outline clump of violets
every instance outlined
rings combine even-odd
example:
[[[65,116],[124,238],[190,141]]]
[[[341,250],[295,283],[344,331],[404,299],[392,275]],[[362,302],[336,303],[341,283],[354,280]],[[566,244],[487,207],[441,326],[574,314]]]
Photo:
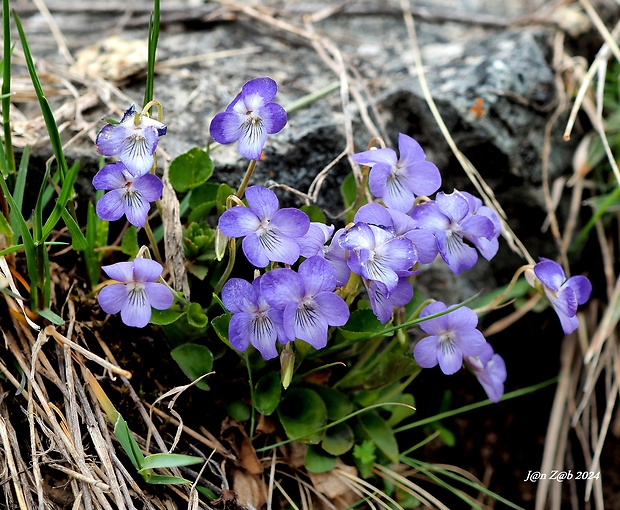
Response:
[[[249,81],[243,85],[241,91],[227,107],[225,111],[217,114],[213,119],[210,125],[210,134],[215,141],[221,144],[227,144],[238,142],[238,151],[245,157],[251,160],[259,160],[268,135],[277,133],[287,124],[287,114],[283,107],[273,101],[278,89],[276,82],[268,77],[261,77]]]
[[[140,328],[144,327],[149,323],[153,308],[160,310],[168,309],[173,304],[174,298],[172,292],[166,285],[157,282],[163,269],[160,263],[149,259],[137,258],[130,262],[121,262],[101,267],[108,277],[119,282],[105,286],[98,294],[98,303],[106,313],[112,314],[121,313],[121,319],[126,325]]]
[[[398,142],[400,157],[391,148],[373,149],[354,154],[352,157],[357,163],[371,167],[369,178],[369,186],[373,195],[382,199],[386,206],[407,213],[412,209],[416,196],[424,196],[429,195],[437,191],[441,184],[441,177],[438,168],[432,163],[426,160],[425,153],[417,141],[407,135],[400,133]]]
[[[164,124],[143,114],[138,114],[134,104],[124,112],[124,116],[119,124],[107,124],[101,129],[96,138],[97,149],[100,154],[106,156],[113,156],[117,155],[133,175],[137,176],[142,175],[150,171],[154,163],[154,154],[158,144],[159,137],[166,134],[167,128]]]
[[[264,268],[271,262],[281,262],[287,264],[294,264],[300,256],[300,247],[297,239],[306,234],[310,226],[310,221],[308,217],[303,211],[293,208],[287,208],[279,209],[279,202],[274,192],[261,186],[251,186],[245,192],[248,207],[240,206],[235,206],[225,211],[221,216],[218,223],[219,230],[228,237],[233,238],[244,237],[242,244],[243,252],[250,263],[258,268]]]
[[[144,226],[150,208],[150,204],[160,198],[163,190],[163,183],[155,174],[148,173],[136,176],[129,171],[123,162],[119,161],[105,166],[96,174],[92,181],[95,189],[109,191],[96,203],[96,211],[99,217],[106,221],[115,221],[125,215],[130,224],[139,227]]]
[[[477,329],[478,319],[477,315],[469,308],[462,306],[435,318],[429,319],[420,323],[420,328],[429,335],[418,341],[414,348],[414,357],[419,366],[423,368],[431,368],[439,364],[440,368],[444,374],[449,375],[453,374],[459,370],[463,363],[463,357],[474,357],[482,355],[485,349],[486,341],[481,332]],[[444,303],[437,301],[426,306],[420,313],[421,318],[450,310]]]
[[[561,265],[552,260],[541,257],[540,262],[524,272],[526,279],[530,285],[543,293],[547,297],[559,318],[565,335],[575,331],[578,326],[578,319],[576,315],[578,306],[587,303],[592,290],[591,282],[584,276],[579,275],[567,278]]]

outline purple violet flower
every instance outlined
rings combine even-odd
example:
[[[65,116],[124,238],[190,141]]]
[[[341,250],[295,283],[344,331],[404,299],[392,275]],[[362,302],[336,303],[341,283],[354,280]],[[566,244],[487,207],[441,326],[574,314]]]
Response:
[[[227,107],[225,111],[217,114],[213,119],[210,126],[210,134],[215,141],[221,144],[229,144],[238,140],[238,151],[245,157],[251,160],[259,160],[268,134],[278,133],[287,124],[287,115],[283,107],[272,101],[276,94],[278,88],[276,83],[273,79],[266,77],[251,80],[244,84],[241,91]]]
[[[526,279],[531,286],[542,290],[549,300],[560,320],[564,333],[569,334],[575,331],[578,326],[578,319],[576,315],[578,306],[586,303],[590,296],[592,289],[590,281],[584,276],[574,276],[567,279],[562,266],[555,261],[541,257],[539,263],[525,272]]]
[[[488,397],[492,402],[497,403],[504,393],[504,383],[507,377],[506,365],[502,357],[495,353],[491,345],[487,343],[482,354],[475,357],[465,357],[464,360],[466,364],[475,375],[485,391]]]
[[[270,261],[279,262],[291,265],[297,261],[300,255],[300,249],[297,239],[307,233],[310,223],[308,216],[301,210],[293,208],[278,209],[279,205],[277,197],[274,192],[266,188],[258,186],[252,186],[247,189],[245,194],[249,207],[235,206],[224,212],[219,219],[218,227],[221,232],[228,237],[244,237],[242,244],[243,252],[250,263],[259,268],[266,267]]]
[[[99,132],[95,141],[99,154],[106,156],[120,155],[120,159],[135,177],[148,173],[154,164],[154,153],[157,147],[159,137],[166,134],[167,127],[162,123],[146,116],[137,114],[135,104],[125,111],[120,124],[106,124]],[[136,114],[139,120],[136,124]]]
[[[95,175],[92,182],[95,189],[109,191],[96,203],[96,211],[99,217],[106,221],[114,221],[125,215],[130,223],[138,227],[143,227],[150,208],[150,203],[160,199],[163,189],[163,184],[160,178],[153,174],[148,173],[136,176],[129,171],[123,162],[119,161],[105,166]]]
[[[363,279],[367,292],[372,310],[381,323],[386,323],[392,318],[392,314],[395,306],[403,306],[409,303],[413,297],[414,292],[411,284],[407,278],[400,278],[398,283],[392,293],[388,296],[386,286],[381,282]]]
[[[250,344],[256,348],[265,360],[271,359],[277,356],[276,340],[285,338],[282,328],[282,311],[271,307],[265,300],[261,292],[260,285],[261,275],[251,283],[241,279],[233,278],[227,281],[222,290],[222,301],[229,312],[233,314],[229,326],[229,339],[232,346],[239,351],[245,351]]]
[[[470,214],[475,215],[480,215],[488,218],[493,223],[495,230],[495,234],[492,238],[478,237],[468,237],[468,240],[475,246],[485,259],[490,260],[497,254],[499,247],[499,243],[498,239],[501,234],[502,226],[500,219],[494,210],[487,206],[483,205],[482,200],[474,196],[467,192],[460,192],[467,200],[469,204]]]
[[[300,255],[306,258],[317,255],[322,256],[325,243],[330,240],[334,232],[334,225],[328,226],[323,223],[317,222],[311,222],[308,231],[304,235],[297,239],[297,241],[300,247]]]
[[[480,238],[487,240],[497,239],[498,234],[493,220],[482,214],[472,214],[469,202],[464,194],[456,190],[452,194],[437,193],[435,201],[429,201],[414,208],[411,213],[411,217],[415,220],[417,226],[431,231],[435,237],[439,253],[450,269],[457,274],[476,265],[478,258],[476,249],[466,244],[463,240],[467,240],[476,246],[480,245]],[[482,256],[491,256],[492,250],[483,248]]]
[[[413,274],[410,270],[417,260],[415,248],[409,239],[397,238],[388,230],[375,225],[370,225],[363,222],[358,222],[344,232],[339,241],[341,247],[350,251],[347,262],[351,271],[369,280],[374,280],[385,284],[387,297],[395,290],[401,276],[409,276]]]
[[[476,329],[479,317],[469,308],[463,306],[438,317],[424,321],[419,324],[422,330],[430,335],[418,341],[414,348],[414,357],[419,366],[423,368],[432,368],[438,364],[444,374],[450,375],[458,371],[462,365],[464,356],[478,356],[483,353],[486,341],[481,332]],[[420,314],[421,318],[448,310],[444,303],[438,301],[430,304],[423,309]]]
[[[121,283],[106,286],[98,293],[98,301],[101,308],[108,314],[115,314],[121,311],[121,319],[126,325],[140,328],[146,326],[150,320],[152,311],[151,307],[160,310],[168,309],[174,302],[173,294],[167,286],[161,283],[156,283],[163,269],[160,263],[149,259],[137,258],[130,262],[122,262],[102,267],[103,271],[111,278]]]
[[[374,196],[381,198],[387,206],[406,213],[412,209],[416,196],[429,195],[438,190],[441,184],[441,177],[438,168],[432,163],[426,160],[424,152],[420,145],[413,138],[401,133],[398,142],[400,158],[398,158],[395,151],[389,148],[367,150],[353,155],[353,160],[360,164],[372,167],[369,176],[369,187]]]
[[[334,270],[336,275],[336,284],[339,288],[348,282],[351,272],[347,263],[347,251],[340,246],[338,241],[345,229],[340,229],[334,233],[334,227],[316,222],[311,222],[308,232],[303,236],[297,240],[300,247],[300,255],[306,258],[313,256],[319,256],[328,261]],[[331,239],[330,245],[325,244]]]
[[[284,341],[299,339],[308,343],[317,350],[326,346],[329,326],[341,326],[347,323],[350,314],[348,306],[342,298],[334,293],[336,282],[335,272],[326,260],[318,256],[314,256],[301,263],[297,272],[287,268],[280,268],[269,271],[262,276],[261,291],[266,301],[273,307],[283,311],[283,323]]]
[[[408,215],[397,210],[388,208],[376,203],[370,203],[362,206],[355,215],[354,221],[377,225],[389,230],[398,238],[407,238],[412,242],[416,251],[418,263],[426,264],[431,263],[437,256],[438,250],[434,235],[429,231],[418,227],[415,221]]]

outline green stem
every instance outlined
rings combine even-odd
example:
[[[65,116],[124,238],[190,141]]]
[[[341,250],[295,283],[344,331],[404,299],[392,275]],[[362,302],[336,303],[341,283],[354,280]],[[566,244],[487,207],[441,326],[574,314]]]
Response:
[[[144,228],[154,253],[155,258],[159,263],[163,265],[163,260],[159,251],[158,246],[151,228],[147,216],[145,223]]]
[[[250,440],[254,436],[255,426],[255,419],[254,396],[254,389],[251,369],[248,355],[246,350],[244,353],[244,358],[248,374],[248,380],[250,391],[251,407],[250,430],[250,435],[249,433]]]
[[[214,294],[219,294],[219,293],[226,282],[232,271],[234,265],[236,253],[236,239],[232,238],[234,239],[229,239],[229,256],[228,260],[227,265],[222,275],[214,289]]]
[[[242,199],[250,179],[257,164],[257,160],[250,160],[250,162],[247,169],[242,182],[237,191],[235,195],[240,199]]]

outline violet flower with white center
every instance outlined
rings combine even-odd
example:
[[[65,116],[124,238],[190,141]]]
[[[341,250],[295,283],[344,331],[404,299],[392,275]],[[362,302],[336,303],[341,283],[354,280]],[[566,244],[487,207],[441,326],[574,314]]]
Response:
[[[586,303],[590,296],[592,289],[590,281],[584,276],[574,276],[567,279],[562,266],[555,261],[541,257],[540,262],[531,269],[526,270],[525,275],[526,279],[531,286],[543,291],[545,295],[549,300],[560,320],[564,333],[569,334],[575,331],[578,326],[578,319],[576,315],[578,306]]]
[[[125,215],[131,224],[138,227],[144,226],[150,207],[150,203],[160,199],[163,189],[163,184],[160,178],[153,174],[148,173],[136,176],[129,171],[122,161],[104,166],[95,176],[92,182],[95,189],[109,191],[96,203],[96,211],[99,217],[106,221],[114,221]]]
[[[423,368],[432,368],[438,364],[444,374],[450,375],[458,371],[462,365],[464,356],[478,356],[483,353],[486,341],[481,332],[476,329],[479,317],[469,308],[462,306],[439,317],[423,321],[419,325],[422,330],[430,335],[418,341],[414,348],[414,357],[419,366]],[[420,318],[439,313],[448,309],[444,303],[436,301],[426,306],[420,314]]]
[[[388,296],[386,286],[381,282],[363,279],[367,291],[372,310],[381,323],[387,323],[392,317],[394,307],[399,306],[403,306],[409,303],[413,297],[414,292],[411,283],[405,278],[401,278],[392,293]]]
[[[362,222],[384,227],[391,231],[398,238],[407,238],[412,242],[416,251],[418,263],[426,264],[431,263],[437,256],[438,250],[434,235],[429,231],[418,227],[415,221],[408,215],[397,210],[388,208],[376,203],[370,203],[362,206],[357,212],[354,218],[354,222]]]
[[[474,266],[479,258],[476,249],[466,244],[463,240],[467,240],[476,246],[481,238],[488,240],[496,239],[498,234],[492,220],[481,214],[471,214],[468,199],[460,192],[456,190],[450,194],[438,193],[435,200],[419,205],[412,210],[411,215],[418,227],[431,231],[435,237],[439,253],[450,269],[457,274]],[[482,255],[490,255],[486,249]]]
[[[483,205],[482,200],[474,196],[467,192],[460,192],[468,201],[471,215],[480,215],[489,218],[493,223],[495,230],[495,235],[490,239],[483,237],[471,237],[467,239],[479,250],[485,259],[490,260],[497,254],[499,247],[499,236],[501,235],[502,227],[501,221],[495,211],[489,207]]]
[[[506,365],[502,357],[495,353],[491,345],[487,343],[482,354],[475,357],[464,357],[465,362],[477,378],[491,401],[497,404],[504,393],[504,383],[507,377]]]
[[[382,199],[386,206],[406,213],[412,209],[416,196],[429,195],[438,190],[441,184],[441,178],[439,170],[433,163],[426,161],[425,154],[419,143],[412,138],[401,133],[398,142],[400,158],[393,149],[388,148],[367,150],[353,155],[352,159],[358,163],[371,167],[369,178],[369,186],[373,195]]]
[[[336,279],[333,269],[327,261],[319,256],[314,256],[301,263],[297,272],[287,268],[280,268],[269,271],[262,276],[261,291],[264,298],[272,307],[283,311],[283,319],[284,341],[299,339],[308,343],[317,350],[326,346],[329,326],[343,326],[348,320],[350,312],[344,300],[334,292],[336,285]]]
[[[388,297],[395,289],[401,276],[409,276],[413,274],[410,270],[417,260],[414,246],[409,239],[397,238],[388,230],[375,225],[370,225],[362,222],[358,222],[344,232],[339,241],[341,247],[350,251],[347,262],[351,271],[369,280],[379,281],[385,285]]]
[[[261,186],[252,186],[247,189],[245,195],[249,207],[235,206],[225,211],[221,216],[218,223],[219,230],[225,235],[232,238],[243,237],[242,248],[247,260],[256,267],[263,268],[267,266],[270,261],[283,263],[291,265],[297,261],[300,255],[300,249],[297,239],[307,233],[310,223],[308,216],[301,210],[293,208],[287,208],[279,209],[279,202],[274,192]]]
[[[130,262],[121,262],[106,266],[102,266],[103,271],[111,278],[121,283],[106,286],[98,293],[98,301],[100,306],[106,313],[111,314],[121,313],[121,319],[126,325],[140,328],[146,326],[150,320],[152,312],[151,307],[160,310],[165,310],[172,306],[174,299],[172,292],[167,286],[161,283],[156,283],[163,269],[160,263],[149,259],[137,258]]]
[[[233,314],[229,324],[229,341],[234,348],[240,351],[245,351],[251,344],[257,349],[265,360],[271,359],[278,356],[276,345],[278,338],[282,344],[284,336],[282,328],[282,311],[271,307],[265,300],[261,293],[260,285],[261,275],[251,283],[238,278],[233,278],[227,281],[222,290],[222,301],[229,312]]]
[[[251,160],[257,160],[261,157],[262,151],[268,135],[276,133],[283,129],[287,122],[287,114],[283,107],[272,101],[276,94],[278,88],[276,83],[273,79],[266,77],[251,80],[244,84],[241,91],[227,107],[225,111],[217,114],[213,119],[210,125],[210,134],[215,141],[221,144],[228,144],[238,141],[238,151],[245,157]]]
[[[304,235],[297,239],[297,241],[300,247],[300,256],[307,258],[317,255],[322,256],[325,243],[331,239],[334,231],[334,225],[328,226],[323,223],[317,222],[311,222],[308,231]]]
[[[98,134],[95,142],[99,154],[106,156],[118,155],[130,172],[136,176],[148,173],[154,164],[154,153],[157,147],[159,137],[166,134],[167,127],[162,123],[146,116],[137,114],[134,104],[125,112],[120,124],[108,124],[103,127]],[[137,123],[136,115],[139,115]]]

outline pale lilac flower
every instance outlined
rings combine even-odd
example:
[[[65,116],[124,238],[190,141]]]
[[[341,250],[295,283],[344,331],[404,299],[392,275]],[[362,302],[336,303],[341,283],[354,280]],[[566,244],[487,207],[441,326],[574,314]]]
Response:
[[[218,228],[225,235],[232,238],[243,237],[242,248],[246,257],[255,267],[262,268],[267,266],[270,261],[283,263],[291,265],[297,261],[300,255],[300,249],[297,239],[307,233],[310,223],[308,216],[301,210],[293,208],[287,208],[279,209],[279,202],[274,192],[266,188],[258,186],[252,186],[247,189],[245,194],[249,207],[235,206],[224,212],[219,219]]]
[[[150,320],[152,311],[151,307],[160,310],[168,309],[173,304],[174,298],[170,289],[162,283],[156,283],[163,269],[160,263],[149,259],[137,258],[130,262],[122,262],[102,267],[103,271],[111,278],[121,283],[106,286],[98,293],[98,301],[100,306],[106,313],[111,314],[121,313],[121,319],[126,325],[136,327],[145,327]]]
[[[462,365],[464,356],[478,356],[483,353],[486,341],[481,332],[476,329],[479,317],[469,308],[463,306],[438,317],[419,323],[420,328],[430,335],[418,341],[414,348],[414,357],[419,366],[423,368],[432,368],[438,364],[444,374],[450,375],[458,371]],[[444,303],[437,301],[426,306],[420,314],[421,318],[448,310]]]
[[[130,172],[136,176],[142,175],[150,171],[154,163],[154,153],[157,147],[159,137],[166,134],[167,127],[162,123],[146,116],[137,114],[134,104],[125,112],[120,124],[106,124],[97,135],[96,142],[97,149],[100,154],[106,156],[118,155]],[[135,115],[139,115],[137,124]]]
[[[531,286],[541,288],[549,300],[560,320],[564,333],[569,334],[575,331],[578,326],[578,319],[576,315],[578,306],[586,303],[590,296],[592,288],[590,281],[584,276],[574,276],[567,279],[561,265],[552,260],[541,257],[539,263],[525,272],[526,279]]]
[[[279,355],[275,344],[278,339],[283,343],[284,335],[282,331],[282,311],[271,307],[265,300],[261,293],[260,285],[261,275],[251,283],[238,278],[233,278],[227,281],[222,290],[222,301],[229,312],[233,314],[229,326],[229,341],[234,348],[240,351],[245,351],[251,344],[257,349],[265,360],[271,359]]]
[[[353,160],[360,164],[372,167],[369,176],[369,187],[374,196],[381,198],[388,207],[396,209],[406,213],[413,207],[416,196],[429,195],[438,190],[441,184],[441,177],[438,168],[432,163],[426,160],[424,152],[420,145],[413,138],[401,133],[398,141],[400,158],[393,149],[388,148],[367,150],[353,155]]]
[[[400,278],[398,283],[392,293],[388,295],[386,286],[381,282],[363,279],[363,282],[366,288],[372,310],[381,323],[385,323],[391,319],[395,306],[403,306],[409,303],[413,297],[414,292],[411,284],[407,278]]]
[[[322,256],[325,243],[330,240],[334,232],[334,225],[328,226],[323,223],[317,222],[311,222],[308,231],[304,235],[297,239],[297,241],[300,247],[300,255],[306,258],[317,255]]]
[[[272,101],[277,92],[277,84],[273,79],[266,77],[251,80],[242,86],[242,90],[228,106],[225,111],[217,114],[213,119],[210,126],[210,134],[217,143],[228,144],[238,141],[238,151],[245,157],[252,160],[259,160],[268,134],[278,133],[287,124],[287,115],[283,107]]]
[[[334,233],[334,227],[316,222],[311,222],[308,232],[298,240],[300,247],[300,255],[306,258],[313,256],[320,256],[329,262],[335,272],[337,286],[340,287],[344,285],[348,282],[351,272],[347,263],[348,252],[340,246],[339,240],[345,229],[340,229]],[[331,240],[330,244],[325,244]]]
[[[284,337],[281,341],[304,340],[317,350],[326,346],[329,326],[343,326],[348,320],[350,312],[344,300],[334,292],[336,285],[336,279],[333,269],[326,260],[318,256],[314,256],[301,263],[297,272],[287,268],[280,268],[269,271],[262,276],[261,289],[264,298],[272,307],[282,310]]]
[[[495,353],[491,345],[487,343],[483,351],[480,355],[473,357],[465,357],[464,360],[466,364],[475,375],[485,391],[488,397],[492,402],[497,403],[504,393],[504,383],[507,377],[506,365],[502,357]]]
[[[339,239],[340,246],[350,252],[347,262],[351,271],[369,280],[374,280],[385,284],[387,297],[394,291],[401,277],[412,275],[411,269],[417,260],[415,248],[409,239],[395,237],[389,230],[374,225],[358,222],[346,230]]]
[[[150,207],[150,203],[157,200],[162,196],[163,184],[160,178],[153,174],[148,173],[136,176],[129,171],[122,161],[104,166],[92,180],[95,189],[109,191],[96,203],[96,211],[99,217],[106,221],[114,221],[125,215],[131,224],[138,227],[144,226]]]
[[[474,266],[478,259],[477,250],[464,242],[467,240],[476,246],[481,245],[481,238],[488,241],[496,239],[498,234],[494,221],[485,215],[472,213],[468,200],[464,194],[456,190],[452,194],[437,193],[435,201],[430,201],[415,207],[411,212],[411,216],[418,227],[431,231],[435,237],[439,253],[450,269],[457,274]],[[482,253],[485,257],[494,255],[491,248],[487,249],[486,250],[484,244]]]
[[[495,233],[492,238],[480,237],[468,237],[468,240],[475,246],[485,259],[490,260],[497,254],[499,247],[499,243],[498,239],[501,234],[502,226],[501,222],[497,214],[489,206],[484,206],[481,200],[467,192],[460,192],[467,199],[471,215],[480,215],[486,217],[491,220],[495,229]]]
[[[424,264],[431,263],[437,256],[438,250],[434,235],[428,230],[418,227],[415,221],[408,215],[400,211],[394,209],[390,209],[376,203],[370,203],[362,206],[355,215],[354,222],[362,222],[379,226],[390,231],[398,238],[407,238],[412,242],[416,252],[418,262]]]

